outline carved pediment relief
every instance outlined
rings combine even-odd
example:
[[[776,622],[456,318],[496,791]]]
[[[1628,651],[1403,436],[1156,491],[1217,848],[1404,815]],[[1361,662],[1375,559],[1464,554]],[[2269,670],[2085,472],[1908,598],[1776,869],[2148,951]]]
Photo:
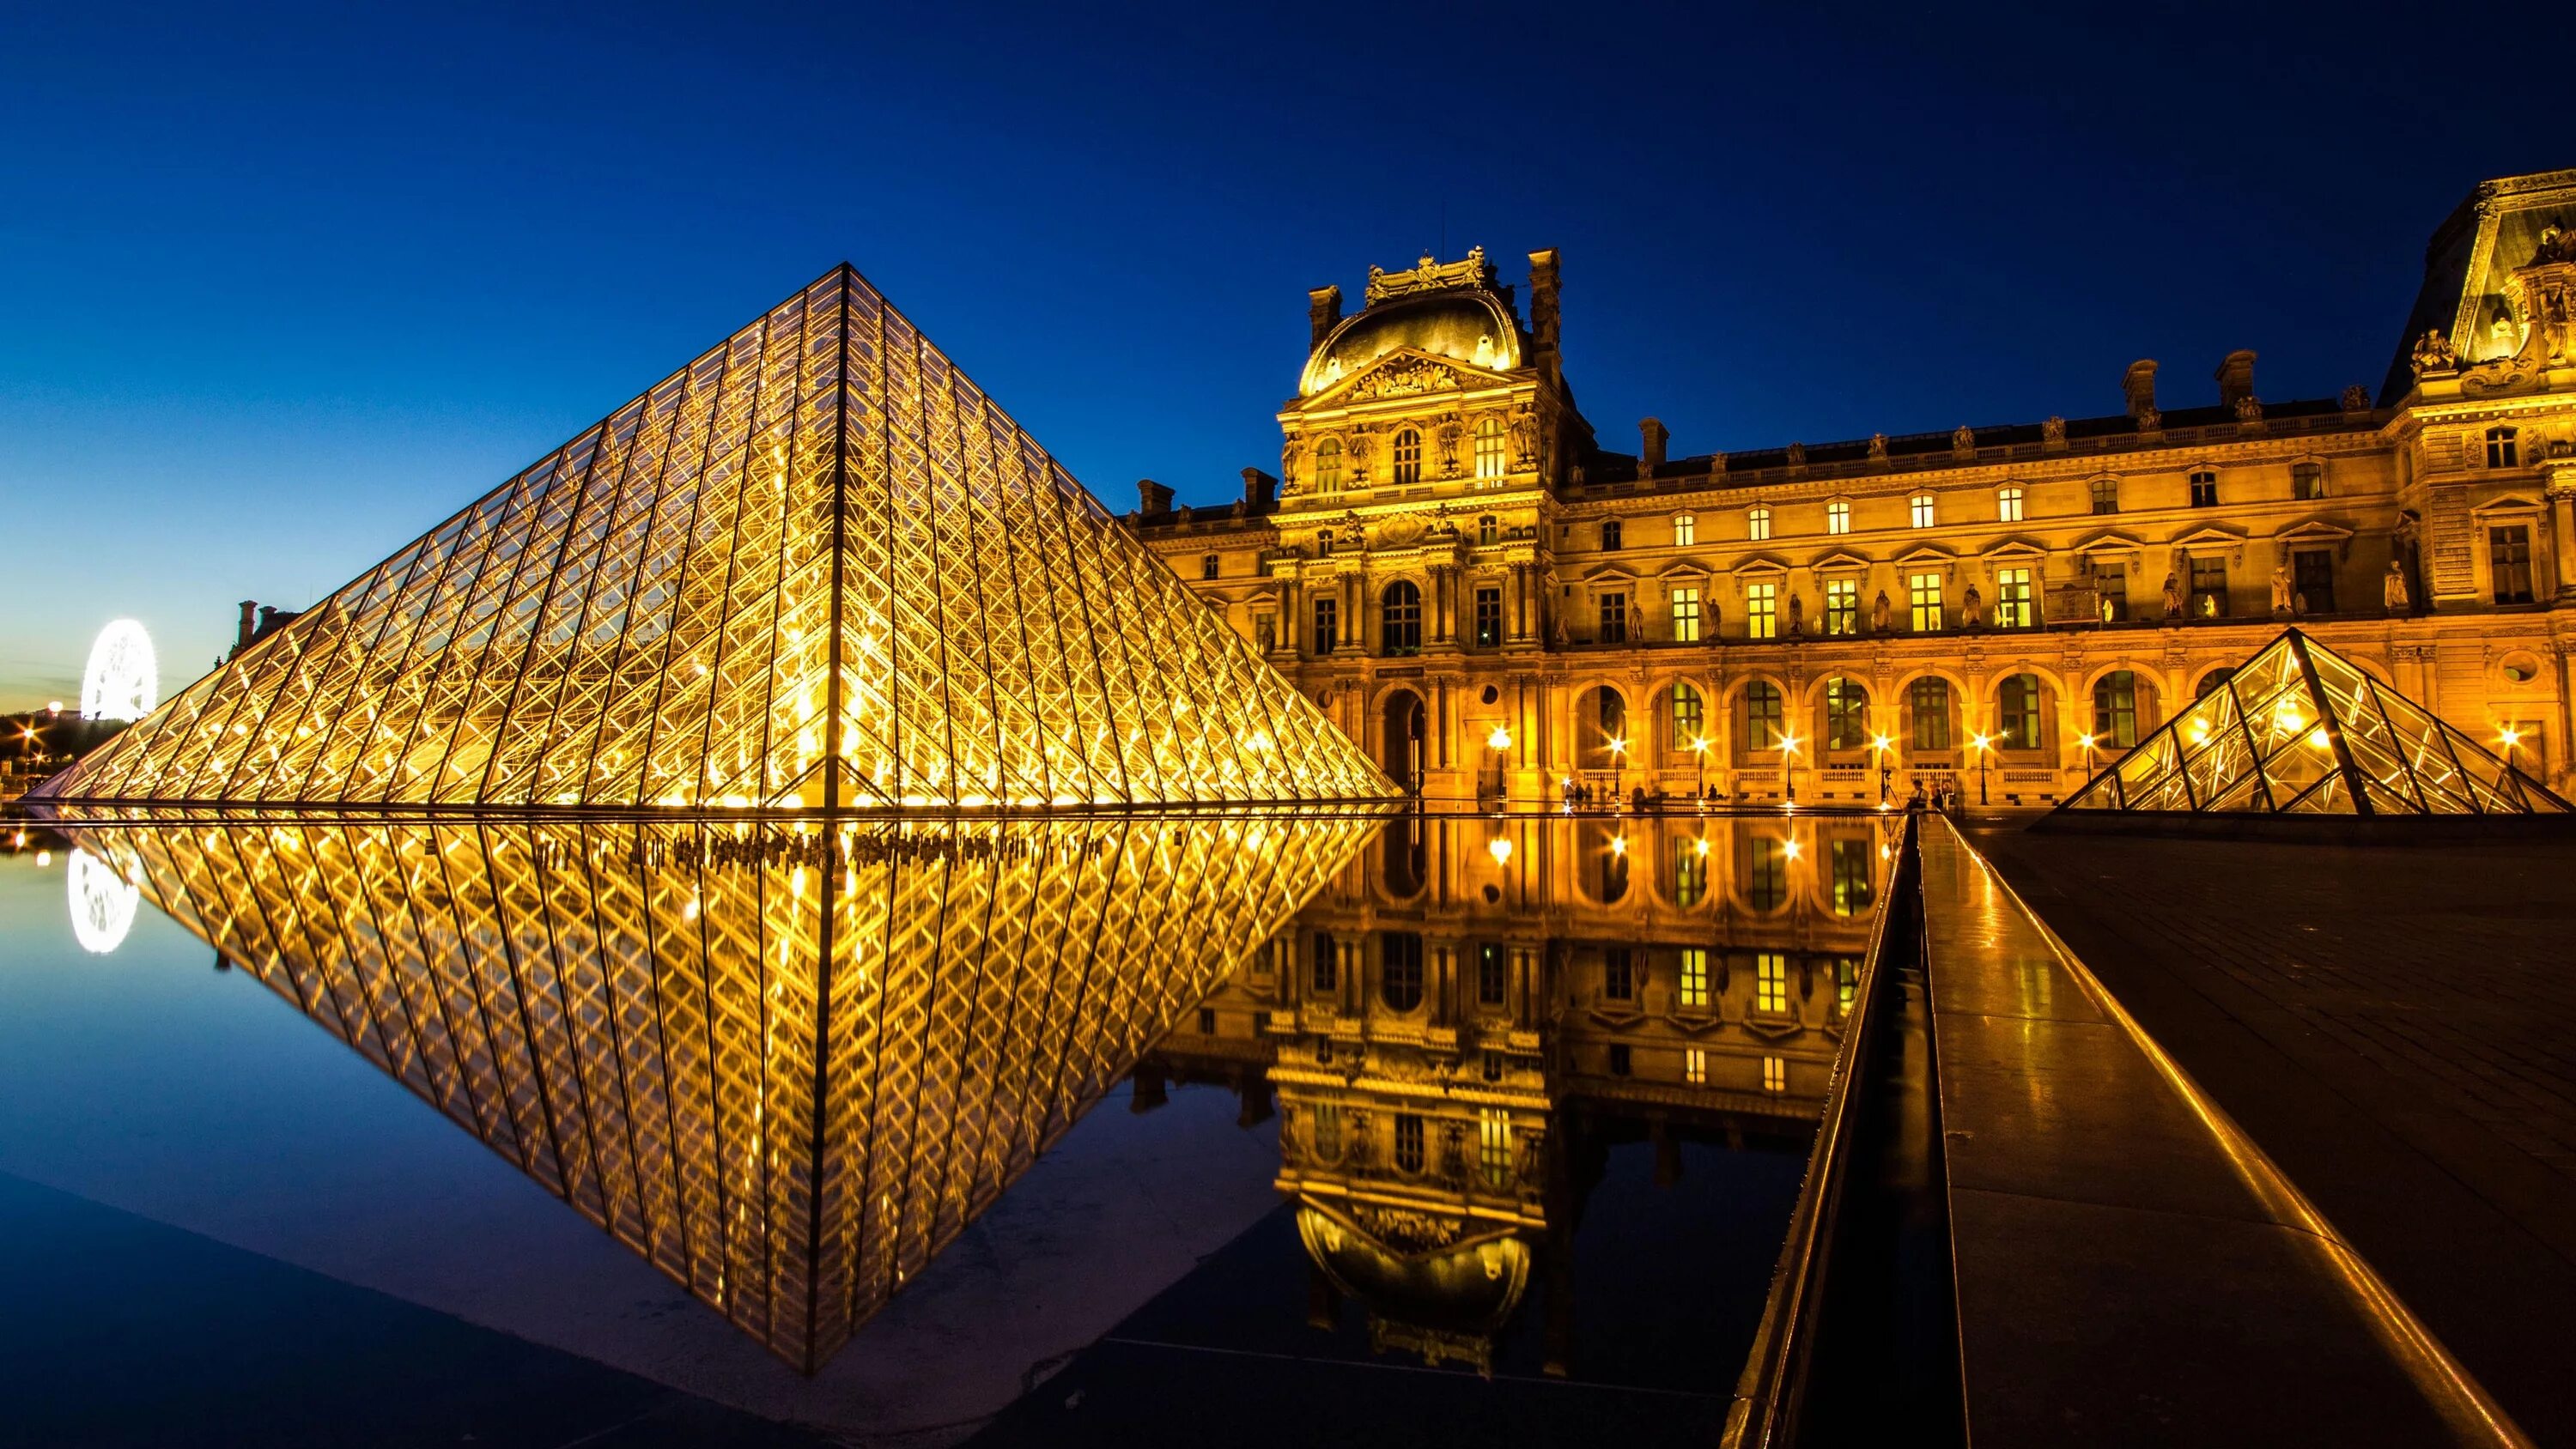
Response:
[[[1988,561],[2024,561],[2044,558],[2047,552],[2045,548],[2032,540],[2020,537],[2005,537],[1979,550],[1980,556]]]
[[[1937,545],[1922,544],[1898,556],[1895,561],[1899,566],[1949,566],[1955,562],[1955,555],[1948,549]]]
[[[1511,381],[1506,376],[1413,348],[1398,348],[1353,375],[1330,383],[1309,402],[1310,407],[1373,401],[1503,385]]]
[[[1636,581],[1636,575],[1626,568],[1614,563],[1593,568],[1582,575],[1584,582],[1593,586],[1631,584]]]
[[[1788,561],[1778,556],[1767,554],[1755,554],[1742,559],[1733,566],[1730,573],[1738,577],[1767,574],[1785,574],[1789,569]]]
[[[2340,543],[2355,536],[2352,529],[2322,518],[2310,518],[2276,531],[2273,537],[2278,543]]]
[[[2128,533],[2118,530],[2105,530],[2089,536],[2073,546],[2072,552],[2081,555],[2100,553],[2136,553],[2144,547],[2143,541]]]
[[[1814,559],[1808,567],[1820,574],[1835,573],[1864,572],[1872,566],[1872,561],[1864,556],[1847,550],[1835,550]]]

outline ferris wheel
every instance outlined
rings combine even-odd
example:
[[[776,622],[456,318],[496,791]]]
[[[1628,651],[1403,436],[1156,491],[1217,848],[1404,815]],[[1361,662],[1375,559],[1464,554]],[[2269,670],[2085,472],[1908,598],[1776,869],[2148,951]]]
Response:
[[[120,876],[113,866],[77,848],[68,857],[67,880],[71,923],[75,939],[88,953],[111,954],[124,941],[136,918],[140,887]]]
[[[112,622],[100,633],[89,655],[82,689],[80,714],[91,719],[136,720],[148,715],[158,704],[157,666],[151,639],[138,621],[123,619]]]

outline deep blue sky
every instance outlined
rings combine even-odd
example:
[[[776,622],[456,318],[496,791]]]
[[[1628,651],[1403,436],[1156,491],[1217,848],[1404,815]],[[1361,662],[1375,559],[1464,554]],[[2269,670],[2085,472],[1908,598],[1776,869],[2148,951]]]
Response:
[[[1275,412],[1303,360],[1306,288],[1481,241],[1517,282],[1528,249],[1563,249],[1568,370],[1606,444],[1630,449],[1639,416],[1663,417],[1678,453],[2116,411],[2125,364],[2160,357],[2169,405],[2214,400],[2209,372],[2229,348],[2256,347],[2263,396],[2315,396],[2380,377],[2419,278],[2426,234],[2479,178],[2576,163],[2576,136],[2492,68],[2421,53],[2422,12],[2346,5],[2064,16],[1806,9],[1412,6],[1260,17],[1236,7],[510,6],[10,8],[0,27],[0,536],[15,587],[0,620],[0,710],[72,695],[91,634],[112,616],[139,616],[162,644],[165,693],[199,674],[229,639],[234,600],[308,604],[843,258],[851,259],[1116,510],[1152,475],[1196,502],[1232,497],[1242,465],[1276,466]]]

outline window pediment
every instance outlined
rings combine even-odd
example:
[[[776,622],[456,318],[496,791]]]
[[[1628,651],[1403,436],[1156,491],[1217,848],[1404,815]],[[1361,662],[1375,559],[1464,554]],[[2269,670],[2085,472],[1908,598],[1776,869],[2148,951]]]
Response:
[[[1986,546],[1979,551],[1981,557],[1989,561],[2016,562],[2038,561],[2046,557],[2048,550],[2028,538],[2006,537]]]
[[[1865,572],[1872,567],[1872,560],[1847,550],[1835,550],[1817,558],[1809,564],[1810,569],[1820,574]]]
[[[2324,519],[2310,518],[2276,531],[2273,537],[2278,543],[2342,543],[2354,537],[2354,530]]]
[[[1729,572],[1738,577],[1761,575],[1781,575],[1789,572],[1789,564],[1785,559],[1769,554],[1754,554],[1746,557],[1735,564]]]
[[[2118,530],[2105,530],[2089,536],[2074,545],[2071,551],[2079,555],[2107,552],[2137,552],[2144,547],[2143,541],[2131,534]]]
[[[1586,571],[1581,577],[1583,582],[1596,587],[1608,585],[1623,585],[1636,583],[1637,576],[1630,570],[1618,564],[1607,564]]]
[[[2241,548],[2247,539],[2244,530],[2224,527],[2212,524],[2203,524],[2171,539],[2172,546],[2179,548]]]
[[[2537,512],[2545,507],[2544,501],[2535,495],[2518,492],[2509,492],[2477,504],[2471,510],[2473,515],[2483,517],[2495,514]]]
[[[1946,568],[1956,563],[1956,557],[1951,551],[1938,545],[1922,544],[1898,556],[1895,561],[1899,566],[1912,567],[1938,566]]]

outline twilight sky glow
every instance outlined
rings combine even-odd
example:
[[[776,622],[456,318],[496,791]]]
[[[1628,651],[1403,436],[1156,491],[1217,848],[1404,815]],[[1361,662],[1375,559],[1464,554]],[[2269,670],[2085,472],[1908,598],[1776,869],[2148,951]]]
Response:
[[[1562,248],[1569,375],[1606,445],[1633,450],[1638,417],[1663,417],[1679,454],[2117,411],[2124,365],[2157,356],[2169,406],[2215,400],[2208,373],[2231,347],[2259,349],[2258,391],[2277,400],[2378,381],[2415,290],[2428,232],[2478,179],[2576,163],[2565,128],[2499,121],[2513,98],[2432,100],[2407,9],[2240,7],[2071,22],[2047,10],[1967,21],[1939,6],[1873,20],[1851,7],[1608,13],[1607,7],[1393,7],[1260,19],[1237,8],[535,5],[16,7],[0,34],[0,543],[14,588],[0,619],[0,711],[74,697],[91,636],[121,614],[151,628],[173,693],[226,647],[236,600],[309,604],[845,257],[857,265],[1117,511],[1151,475],[1198,503],[1233,497],[1243,465],[1277,466],[1276,411],[1304,358],[1306,288],[1482,242],[1517,283],[1526,250]]]

